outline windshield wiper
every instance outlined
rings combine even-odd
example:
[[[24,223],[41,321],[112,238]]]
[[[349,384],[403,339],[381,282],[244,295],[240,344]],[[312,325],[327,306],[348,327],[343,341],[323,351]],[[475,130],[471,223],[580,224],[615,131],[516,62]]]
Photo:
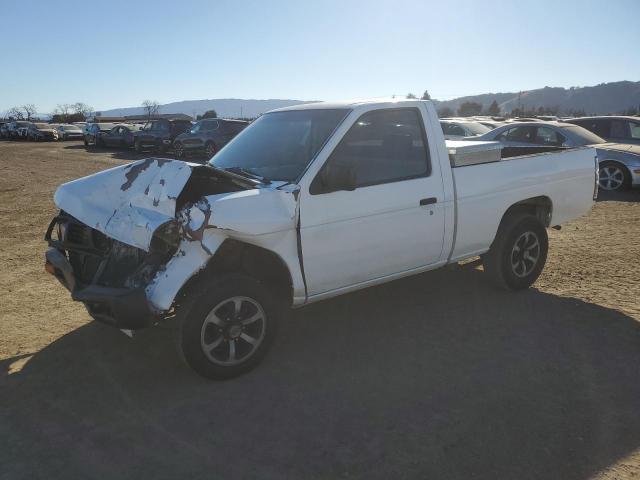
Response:
[[[222,170],[226,171],[249,178],[257,180],[264,184],[269,184],[272,182],[265,177],[256,174],[248,170],[241,167],[229,167]]]

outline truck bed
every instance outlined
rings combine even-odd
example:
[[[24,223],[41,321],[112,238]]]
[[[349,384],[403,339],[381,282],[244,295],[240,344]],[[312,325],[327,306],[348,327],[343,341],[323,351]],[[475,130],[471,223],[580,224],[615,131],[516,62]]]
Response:
[[[593,202],[597,160],[594,148],[580,148],[513,156],[496,161],[451,168],[454,182],[456,230],[450,261],[484,253],[492,242],[503,214],[507,208],[522,199],[538,198],[551,203],[551,217],[548,222],[548,226],[556,225],[575,219],[589,212]],[[508,153],[523,152],[519,149],[511,149]],[[491,210],[495,215],[486,215]]]

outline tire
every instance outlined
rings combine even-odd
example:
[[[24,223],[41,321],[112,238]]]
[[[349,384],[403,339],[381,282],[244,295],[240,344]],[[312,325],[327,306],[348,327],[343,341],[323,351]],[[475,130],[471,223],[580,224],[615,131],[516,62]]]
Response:
[[[84,139],[84,144],[86,148],[88,146],[88,142],[86,138],[86,136]]]
[[[257,366],[267,352],[276,334],[279,318],[284,310],[280,301],[264,284],[250,277],[240,274],[227,274],[218,276],[193,288],[176,306],[176,317],[178,321],[176,336],[178,350],[183,359],[192,369],[205,378],[221,380],[236,377],[251,370]]]
[[[616,162],[606,161],[599,164],[599,188],[606,191],[622,191],[630,188],[631,182],[630,172],[622,165]]]
[[[185,158],[185,152],[184,147],[180,141],[174,143],[174,152],[177,159],[181,159],[181,160]]]
[[[217,150],[215,144],[211,142],[207,142],[205,145],[205,154],[208,159],[210,159],[216,154]]]
[[[496,237],[487,253],[482,257],[484,269],[493,283],[499,288],[511,290],[520,290],[530,287],[537,279],[545,266],[548,249],[548,236],[545,228],[537,217],[527,214],[513,214],[504,218],[499,227]]]

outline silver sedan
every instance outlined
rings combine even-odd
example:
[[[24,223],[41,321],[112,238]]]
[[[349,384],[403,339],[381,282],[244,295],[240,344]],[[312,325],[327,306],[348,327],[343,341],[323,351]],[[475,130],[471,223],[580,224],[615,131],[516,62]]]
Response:
[[[499,141],[509,147],[537,147],[553,149],[562,147],[567,148],[586,146],[592,146],[596,148],[600,169],[600,189],[613,191],[626,189],[632,186],[640,187],[640,145],[633,145],[608,142],[590,131],[576,125],[559,122],[524,122],[505,125],[483,135],[469,138],[466,140],[491,141]]]

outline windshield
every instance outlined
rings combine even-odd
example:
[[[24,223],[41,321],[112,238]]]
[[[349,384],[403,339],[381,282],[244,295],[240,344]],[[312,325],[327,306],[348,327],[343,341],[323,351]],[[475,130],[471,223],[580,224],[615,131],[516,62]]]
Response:
[[[574,136],[578,145],[585,145],[600,144],[607,142],[602,138],[588,130],[582,127],[575,125],[573,126],[564,126],[563,129],[567,130]]]
[[[81,130],[78,126],[74,125],[65,125],[63,126],[64,130],[72,130],[79,131]]]
[[[316,110],[295,110],[269,113],[262,116],[245,129],[231,142],[213,157],[210,162],[215,168],[226,169],[233,168],[242,169],[270,180],[294,181],[299,177],[324,144],[330,135],[345,117],[349,113],[349,109],[320,109]]]
[[[482,135],[492,130],[491,129],[491,128],[479,123],[465,123],[464,126],[475,135]]]
[[[48,124],[42,123],[37,123],[33,125],[38,129],[47,129],[52,127]]]

